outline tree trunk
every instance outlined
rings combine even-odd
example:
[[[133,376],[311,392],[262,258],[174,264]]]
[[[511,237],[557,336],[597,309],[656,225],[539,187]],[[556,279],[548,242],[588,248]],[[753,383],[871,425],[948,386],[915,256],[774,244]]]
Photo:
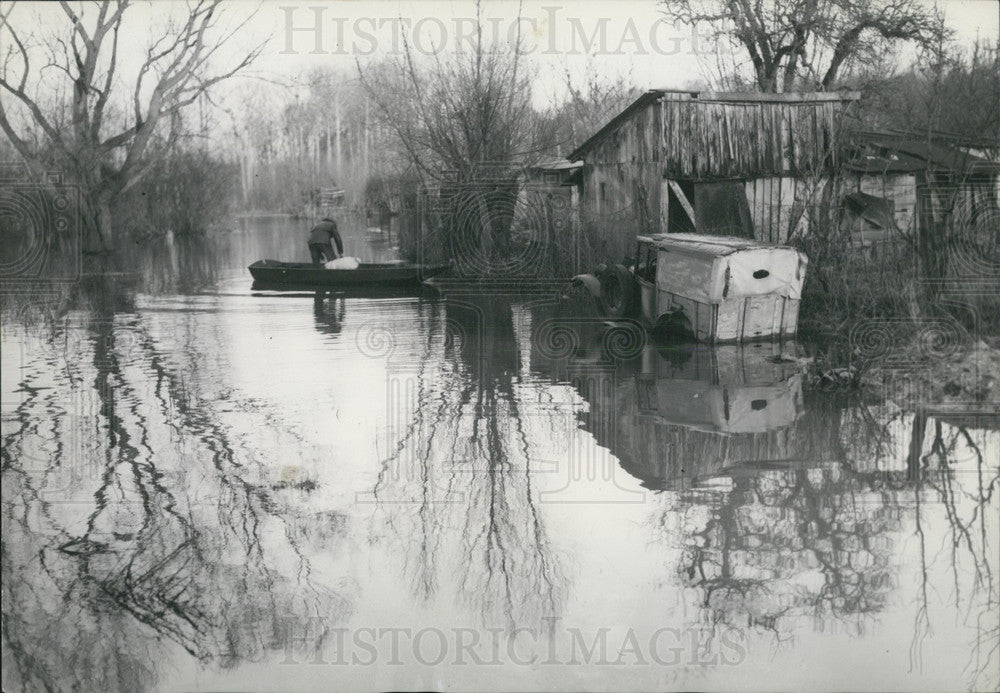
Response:
[[[102,194],[96,202],[93,218],[93,223],[89,225],[90,229],[89,237],[87,241],[87,251],[91,253],[105,253],[111,251],[113,234],[112,223],[112,217],[110,200]]]
[[[370,111],[369,101],[366,98],[365,103],[364,134],[363,165],[363,169],[366,176],[369,169],[369,131],[370,125],[369,121]]]
[[[345,179],[344,172],[342,150],[342,123],[340,97],[338,93],[336,104],[335,119],[336,168],[337,170],[337,181],[341,188]]]

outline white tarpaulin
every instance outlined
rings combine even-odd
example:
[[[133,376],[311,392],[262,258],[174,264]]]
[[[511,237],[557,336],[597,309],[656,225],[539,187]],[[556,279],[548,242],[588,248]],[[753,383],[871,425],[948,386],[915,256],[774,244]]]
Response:
[[[354,257],[342,257],[325,263],[325,269],[331,269],[350,270],[357,269],[360,263],[358,259]]]
[[[718,304],[729,298],[750,296],[771,295],[794,299],[800,299],[807,258],[793,248],[763,244],[747,239],[723,238],[685,234],[664,235],[649,238],[659,249],[657,260],[657,289],[704,303]]]
[[[796,299],[800,299],[804,276],[805,258],[793,249],[777,248],[742,250],[727,256],[721,261],[728,271],[728,289],[723,288],[726,297],[765,295],[776,295]]]

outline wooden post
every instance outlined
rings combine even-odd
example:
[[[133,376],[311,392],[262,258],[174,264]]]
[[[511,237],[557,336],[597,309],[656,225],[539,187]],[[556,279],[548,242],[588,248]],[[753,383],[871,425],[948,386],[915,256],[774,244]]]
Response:
[[[926,412],[920,410],[914,415],[913,426],[911,433],[911,439],[907,459],[907,481],[919,481],[920,477],[922,457],[923,442],[925,435],[928,418]]]

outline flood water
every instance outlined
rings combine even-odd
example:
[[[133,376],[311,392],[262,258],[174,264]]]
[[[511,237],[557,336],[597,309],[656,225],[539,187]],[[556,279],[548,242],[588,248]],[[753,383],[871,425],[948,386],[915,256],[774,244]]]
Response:
[[[131,251],[136,270],[45,290],[5,288],[2,338],[3,676],[5,690],[210,691],[657,689],[997,690],[1000,641],[998,487],[1000,435],[972,417],[908,412],[883,399],[809,389],[797,367],[802,348],[793,344],[714,349],[658,345],[627,329],[615,332],[559,305],[556,295],[484,292],[319,295],[254,292],[245,266],[258,258],[307,259],[301,222],[254,221],[209,243],[165,242]],[[391,241],[357,234],[345,239],[348,252],[369,259],[392,258]]]

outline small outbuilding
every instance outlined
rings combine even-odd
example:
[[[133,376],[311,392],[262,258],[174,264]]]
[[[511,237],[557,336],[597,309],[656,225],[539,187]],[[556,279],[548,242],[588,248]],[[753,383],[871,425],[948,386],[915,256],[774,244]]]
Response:
[[[897,130],[857,131],[844,149],[840,181],[843,192],[849,195],[859,193],[871,198],[880,198],[891,205],[896,228],[904,234],[916,234],[923,228],[932,228],[946,219],[974,228],[985,223],[991,226],[1000,210],[1000,142],[971,139],[934,131],[920,133]],[[855,200],[844,198],[845,212],[854,213]]]

